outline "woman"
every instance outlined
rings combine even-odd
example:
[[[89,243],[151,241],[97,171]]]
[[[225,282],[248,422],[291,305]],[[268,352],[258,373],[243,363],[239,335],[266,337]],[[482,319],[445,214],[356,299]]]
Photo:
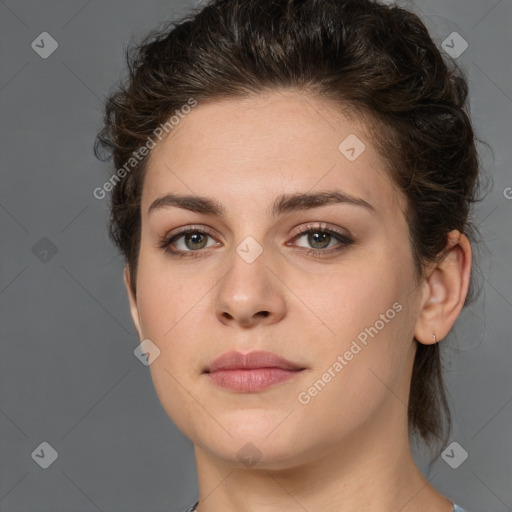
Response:
[[[450,429],[438,344],[446,337],[472,293],[472,242],[477,231],[467,218],[478,187],[478,166],[474,132],[466,110],[467,84],[462,74],[442,57],[419,18],[409,11],[364,0],[214,0],[196,13],[147,38],[129,58],[130,76],[107,101],[105,125],[99,136],[97,150],[106,149],[114,162],[110,233],[126,260],[124,277],[132,315],[159,399],[171,419],[194,442],[200,497],[189,509],[201,512],[312,511],[446,512],[463,510],[426,480],[413,461],[410,442],[416,438],[443,451]]]

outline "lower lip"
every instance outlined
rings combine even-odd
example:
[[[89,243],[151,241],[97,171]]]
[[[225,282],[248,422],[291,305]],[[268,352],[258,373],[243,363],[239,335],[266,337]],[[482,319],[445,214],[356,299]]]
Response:
[[[260,368],[256,369],[220,370],[207,374],[214,384],[233,391],[242,392],[254,392],[263,390],[277,384],[294,378],[302,370],[287,370],[279,368]]]

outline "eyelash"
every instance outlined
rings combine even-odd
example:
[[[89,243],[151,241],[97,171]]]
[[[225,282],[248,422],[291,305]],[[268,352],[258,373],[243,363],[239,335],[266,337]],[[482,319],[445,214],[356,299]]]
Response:
[[[338,252],[350,246],[355,241],[335,230],[326,229],[325,225],[319,226],[305,225],[300,228],[298,233],[292,239],[300,238],[306,234],[313,233],[320,233],[329,235],[337,239],[340,243],[329,249],[307,249],[306,255],[316,257],[326,257]],[[170,246],[178,239],[187,234],[198,233],[203,235],[207,235],[214,238],[213,234],[204,228],[200,227],[191,226],[182,229],[170,236],[161,238],[157,246],[173,257],[187,258],[190,257],[199,257],[193,253],[199,253],[207,249],[192,250],[184,251],[171,249]]]

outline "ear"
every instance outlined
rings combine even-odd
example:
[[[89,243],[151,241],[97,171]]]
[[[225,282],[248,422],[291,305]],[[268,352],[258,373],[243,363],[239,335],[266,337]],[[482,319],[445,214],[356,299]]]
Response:
[[[432,344],[443,339],[451,329],[463,307],[470,284],[472,261],[472,250],[468,238],[457,230],[453,230],[448,235],[445,250],[445,256],[442,261],[435,265],[424,283],[424,297],[421,312],[416,324],[414,335],[419,342],[425,344]],[[432,336],[435,332],[436,339]]]
[[[127,263],[124,268],[124,281],[129,300],[130,310],[133,322],[139,336],[141,342],[143,338],[140,326],[140,321],[137,303],[131,287],[131,280],[129,266]]]

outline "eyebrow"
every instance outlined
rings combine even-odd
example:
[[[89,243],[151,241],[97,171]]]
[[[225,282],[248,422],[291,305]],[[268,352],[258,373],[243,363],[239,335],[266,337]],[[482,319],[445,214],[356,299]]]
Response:
[[[355,197],[341,191],[322,191],[314,193],[297,193],[280,195],[276,199],[270,209],[270,213],[275,216],[282,215],[289,212],[310,209],[333,204],[347,204],[362,207],[374,213],[377,213],[374,207],[363,199]],[[162,209],[169,207],[177,207],[198,213],[207,214],[223,217],[226,211],[223,205],[214,199],[206,197],[194,195],[182,195],[169,193],[151,202],[148,210],[148,214],[155,210]]]

